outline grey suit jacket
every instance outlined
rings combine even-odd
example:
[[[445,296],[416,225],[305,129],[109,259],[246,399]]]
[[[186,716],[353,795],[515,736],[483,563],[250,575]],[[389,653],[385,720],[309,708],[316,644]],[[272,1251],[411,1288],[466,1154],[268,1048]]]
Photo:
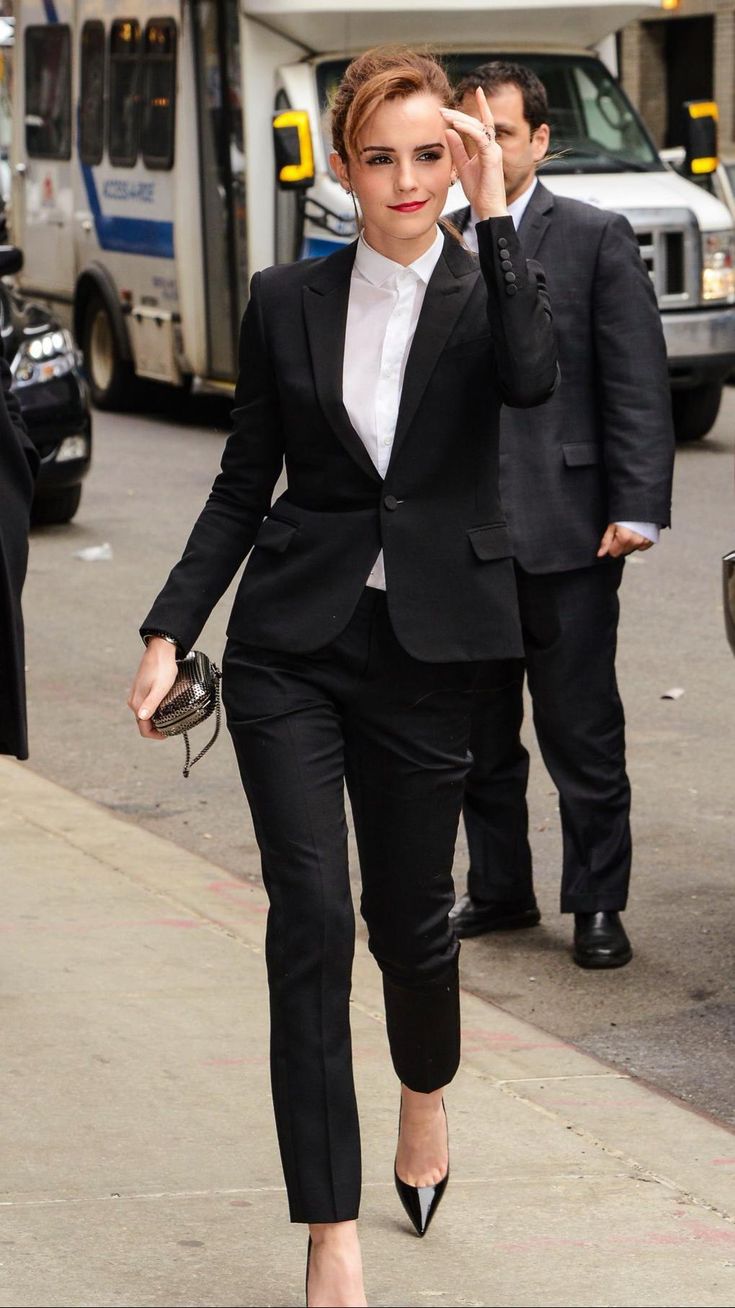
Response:
[[[525,256],[539,261],[544,268],[557,332],[561,383],[544,407],[526,412],[504,408],[501,416],[500,493],[511,531],[515,557],[525,570],[535,573],[561,572],[594,564],[603,529],[612,521],[647,521],[669,526],[674,447],[670,394],[664,337],[653,290],[632,229],[624,217],[577,201],[555,196],[539,182],[520,223],[519,236]],[[453,217],[460,229],[470,221],[468,208]]]

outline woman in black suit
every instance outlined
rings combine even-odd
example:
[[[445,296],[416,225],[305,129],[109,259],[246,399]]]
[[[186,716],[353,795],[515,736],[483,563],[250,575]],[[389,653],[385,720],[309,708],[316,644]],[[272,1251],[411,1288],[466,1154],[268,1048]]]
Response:
[[[11,373],[6,361],[0,357],[0,754],[9,754],[25,760],[28,756],[23,618],[21,606],[21,596],[27,568],[29,523],[35,480],[40,462],[38,453],[27,435],[17,399],[11,391]]]
[[[347,864],[343,783],[348,786],[362,873],[362,912],[383,977],[388,1038],[402,1093],[395,1184],[419,1234],[424,1233],[447,1183],[448,1156],[443,1094],[459,1063],[458,946],[447,921],[454,897],[451,870],[465,775],[471,694],[487,660],[522,655],[509,540],[497,497],[497,434],[500,403],[535,406],[551,394],[556,380],[555,348],[542,274],[523,260],[505,204],[501,158],[484,98],[482,123],[448,108],[452,92],[439,64],[414,52],[377,50],[353,60],[334,101],[332,164],[344,188],[358,198],[364,223],[360,240],[331,257],[256,273],[243,326],[233,428],[213,490],[183,553],[141,628],[148,645],[129,701],[143,736],[156,738],[149,718],[174,679],[176,647],[187,650],[252,546],[228,627],[222,694],[261,853],[270,908],[266,943],[272,1018],[272,1088],[291,1219],[309,1223],[313,1245],[308,1294],[311,1305],[365,1303],[356,1227],[360,1190],[359,1134],[352,1075],[348,1009],[354,928]],[[479,262],[436,225],[457,171],[478,216]],[[271,506],[271,495],[285,459],[289,490]]]

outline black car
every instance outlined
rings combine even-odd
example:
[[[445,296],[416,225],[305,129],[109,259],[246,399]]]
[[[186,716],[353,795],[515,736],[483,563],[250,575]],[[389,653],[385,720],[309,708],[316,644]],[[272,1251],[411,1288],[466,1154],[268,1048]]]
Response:
[[[71,520],[79,507],[83,481],[91,463],[92,429],[88,387],[81,371],[81,356],[71,335],[43,305],[20,294],[0,280],[0,332],[4,355],[11,367],[13,391],[17,397],[29,435],[39,451],[41,463],[33,506],[33,522],[38,523],[64,523]],[[17,272],[22,265],[22,253],[16,247],[4,246],[0,248],[0,278]]]

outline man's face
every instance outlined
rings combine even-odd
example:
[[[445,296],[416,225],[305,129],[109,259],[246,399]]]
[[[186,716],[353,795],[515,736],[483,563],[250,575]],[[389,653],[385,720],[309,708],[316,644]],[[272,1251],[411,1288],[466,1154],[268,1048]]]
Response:
[[[537,165],[547,152],[549,141],[549,126],[543,123],[532,135],[530,126],[524,115],[523,95],[520,89],[512,84],[505,84],[486,96],[494,119],[497,141],[503,152],[503,167],[507,198],[509,202],[525,191],[533,178]],[[479,119],[479,113],[476,99],[473,93],[468,93],[463,98],[460,108],[465,113]]]

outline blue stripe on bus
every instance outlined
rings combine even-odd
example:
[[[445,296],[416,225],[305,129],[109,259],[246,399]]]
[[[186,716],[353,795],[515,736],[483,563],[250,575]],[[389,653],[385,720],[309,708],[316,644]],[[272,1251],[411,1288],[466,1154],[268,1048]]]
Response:
[[[56,9],[55,0],[43,0],[43,3],[47,21],[50,23],[58,23],[59,21],[58,15]]]
[[[333,241],[321,238],[307,237],[303,242],[300,254],[300,259],[304,259],[316,257],[323,257],[344,248],[345,242]]]
[[[173,222],[105,215],[102,211],[91,166],[80,163],[83,178],[99,244],[103,250],[170,259],[174,259],[174,229]]]

